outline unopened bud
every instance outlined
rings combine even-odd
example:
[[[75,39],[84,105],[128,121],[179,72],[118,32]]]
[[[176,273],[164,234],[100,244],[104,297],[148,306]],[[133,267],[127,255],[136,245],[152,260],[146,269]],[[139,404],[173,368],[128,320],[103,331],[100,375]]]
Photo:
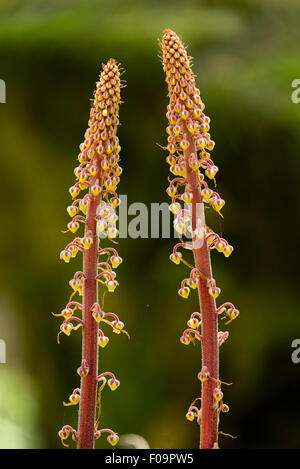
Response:
[[[221,407],[223,413],[225,413],[229,412],[230,409],[228,405],[226,404],[222,404]]]
[[[218,343],[220,347],[226,340],[227,340],[229,336],[229,332],[227,331],[224,332],[220,331],[218,333]]]
[[[212,151],[213,150],[215,146],[215,142],[213,140],[209,140],[209,141],[206,146],[206,148],[210,151]]]
[[[101,163],[101,168],[105,171],[107,171],[109,167],[109,165],[107,159],[103,159]]]
[[[109,239],[113,239],[117,237],[119,233],[119,231],[114,227],[109,227],[107,231],[107,235]]]
[[[60,330],[65,334],[66,334],[68,337],[73,329],[73,327],[72,323],[62,323],[60,327]]]
[[[180,338],[180,342],[185,345],[189,345],[191,341],[189,336],[187,335],[182,335]]]
[[[198,285],[198,278],[196,277],[192,277],[188,279],[187,278],[186,284],[187,282],[187,285],[193,289],[196,289]]]
[[[170,260],[174,263],[178,265],[179,264],[180,264],[182,258],[182,254],[179,252],[174,252],[176,253],[171,253],[171,255],[169,257]]]
[[[213,392],[213,396],[215,401],[217,402],[221,401],[223,397],[223,393],[222,392],[219,388],[215,388]]]
[[[90,236],[86,236],[82,238],[81,241],[82,244],[85,249],[89,249],[93,242],[93,238]]]
[[[113,206],[114,207],[118,207],[120,204],[120,199],[118,197],[114,197],[110,199],[110,201]]]
[[[193,421],[195,419],[195,415],[194,412],[190,411],[189,410],[186,414],[186,419],[190,421]]]
[[[183,234],[184,234],[186,227],[184,222],[175,220],[174,223],[174,227],[177,232],[182,235]]]
[[[80,249],[76,246],[74,245],[70,245],[72,246],[69,246],[68,250],[71,252],[71,256],[72,258],[76,257],[77,254],[79,250]]]
[[[69,397],[70,402],[74,405],[77,405],[80,401],[80,395],[77,393],[73,394],[72,393]]]
[[[193,230],[194,235],[199,239],[203,239],[205,235],[205,228],[201,226],[202,227],[196,228],[195,228],[194,232]]]
[[[118,282],[115,280],[107,280],[105,283],[109,292],[114,292],[117,286],[118,286]]]
[[[70,431],[66,429],[61,429],[58,433],[58,434],[61,439],[61,440],[65,440],[69,437]]]
[[[225,201],[224,200],[220,198],[215,197],[211,199],[210,202],[212,206],[216,211],[220,211],[223,207],[225,205]]]
[[[74,278],[69,281],[69,285],[71,286],[74,291],[78,291],[81,285],[81,281],[77,278]]]
[[[116,390],[119,386],[120,385],[120,381],[114,378],[110,378],[112,379],[109,379],[107,383],[108,385],[112,391]]]
[[[115,330],[116,331],[120,332],[124,327],[124,323],[122,321],[118,320],[115,320],[111,323],[112,325]]]
[[[169,186],[166,190],[167,194],[171,197],[174,197],[176,194],[177,190],[175,186],[173,185],[174,186]]]
[[[78,186],[73,186],[71,187],[70,187],[69,191],[72,197],[73,198],[77,197],[80,192],[80,190]]]
[[[96,184],[92,186],[91,189],[92,194],[93,194],[96,198],[97,194],[98,196],[101,190],[101,187],[97,184]]]
[[[97,323],[99,323],[103,317],[103,315],[102,311],[97,309],[98,310],[93,311],[92,314],[93,317]]]
[[[67,263],[69,263],[70,260],[72,255],[71,256],[71,252],[68,250],[65,250],[61,251],[60,255],[60,259],[64,260]]]
[[[122,262],[122,258],[119,256],[112,256],[110,259],[111,264],[113,268],[117,268]]]
[[[214,165],[211,166],[210,166],[206,169],[205,173],[206,175],[209,179],[213,179],[218,171],[218,167]]]
[[[224,252],[225,257],[229,257],[233,251],[233,246],[227,244],[225,248],[224,249],[223,254]]]
[[[107,438],[107,440],[110,444],[110,445],[114,446],[118,443],[119,439],[118,435],[114,433],[114,434],[109,435]]]
[[[197,141],[198,148],[202,150],[203,149],[204,149],[207,144],[207,140],[203,137],[200,137]]]
[[[184,192],[184,193],[181,197],[181,198],[183,202],[188,204],[189,202],[190,204],[193,198],[193,194],[190,192]]]
[[[202,133],[205,133],[209,131],[210,127],[208,123],[204,122],[200,125],[200,129]]]
[[[223,252],[225,247],[226,247],[224,243],[222,241],[218,241],[214,246],[217,251],[221,253],[222,252]]]
[[[198,319],[194,317],[192,317],[187,321],[187,325],[191,328],[197,330],[200,324],[200,323]]]
[[[66,319],[72,316],[73,312],[74,311],[70,308],[66,308],[62,310],[61,313],[65,319]]]
[[[74,217],[78,212],[79,211],[78,207],[74,205],[71,205],[67,207],[67,211],[70,216],[70,217]]]
[[[89,167],[89,171],[92,176],[95,176],[97,174],[98,170],[98,169],[96,165],[92,165]]]
[[[80,200],[79,205],[79,207],[83,214],[87,214],[87,210],[89,205],[89,201],[86,197],[85,199]]]
[[[80,225],[79,224],[77,221],[72,221],[70,222],[69,222],[67,226],[70,232],[74,233],[78,230]]]
[[[181,209],[181,205],[177,202],[170,204],[169,209],[173,214],[177,214],[179,213]]]
[[[207,367],[205,366],[203,366],[201,371],[199,372],[197,378],[198,376],[198,379],[202,382],[204,382],[208,380],[210,376],[210,374]]]
[[[178,294],[184,298],[188,298],[190,291],[189,287],[185,287],[187,286],[183,287],[178,290]]]
[[[216,287],[210,287],[209,289],[209,293],[212,297],[216,299],[220,294],[221,290],[220,288]]]
[[[189,141],[185,139],[184,139],[180,142],[180,146],[184,151],[188,149],[189,145]]]
[[[89,367],[86,361],[87,360],[82,360],[82,362],[81,366],[77,369],[77,374],[78,372],[79,376],[83,378],[87,376],[89,372]]]
[[[209,200],[211,196],[213,191],[212,190],[207,188],[208,189],[203,189],[201,192],[202,197],[206,200]]]
[[[226,314],[229,318],[229,319],[233,320],[237,318],[239,315],[239,311],[237,309],[233,308],[229,308],[226,313]]]
[[[99,336],[98,341],[98,345],[102,348],[103,348],[108,344],[109,340],[109,338],[105,336]]]
[[[81,183],[82,183],[86,182],[88,178],[88,174],[84,171],[82,171],[78,174],[78,178]]]
[[[170,166],[175,164],[176,163],[176,159],[174,155],[169,155],[166,157],[166,161]]]

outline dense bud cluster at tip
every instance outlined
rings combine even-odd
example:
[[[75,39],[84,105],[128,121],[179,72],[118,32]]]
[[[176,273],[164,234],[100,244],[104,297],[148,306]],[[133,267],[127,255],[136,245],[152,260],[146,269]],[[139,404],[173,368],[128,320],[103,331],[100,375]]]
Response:
[[[210,118],[203,112],[205,107],[201,99],[199,90],[196,86],[195,79],[191,66],[191,61],[184,46],[176,33],[170,30],[166,30],[161,41],[163,67],[166,74],[166,81],[168,85],[169,102],[167,116],[169,123],[166,130],[168,135],[168,143],[166,148],[169,153],[166,159],[170,167],[170,171],[175,177],[168,187],[167,192],[172,200],[170,207],[171,212],[175,214],[174,228],[181,236],[189,232],[201,239],[214,232],[201,223],[192,231],[192,216],[190,207],[193,197],[192,191],[187,182],[187,165],[192,171],[196,172],[199,180],[202,201],[220,214],[225,202],[218,193],[208,187],[205,177],[214,181],[218,168],[211,159],[210,151],[214,148],[215,144],[210,135]],[[223,239],[222,249],[217,249],[214,243],[210,248],[215,248],[227,257],[231,254],[233,248]],[[186,204],[188,208],[183,209],[179,202]],[[173,258],[175,264],[177,259]]]
[[[210,228],[206,225],[204,208],[210,208],[223,218],[221,211],[226,203],[215,190],[216,183],[215,178],[219,170],[212,160],[210,152],[214,149],[215,143],[211,138],[210,129],[210,119],[204,112],[205,107],[196,84],[191,65],[191,59],[187,54],[186,48],[176,33],[168,29],[164,31],[160,45],[162,52],[162,61],[168,87],[169,102],[166,116],[168,120],[167,133],[167,144],[165,148],[168,152],[166,159],[173,177],[170,181],[166,191],[171,200],[169,208],[174,215],[174,228],[180,236],[181,242],[175,245],[173,251],[168,258],[176,265],[183,263],[190,267],[190,276],[182,280],[178,293],[182,298],[187,299],[192,289],[198,289],[200,277],[204,280],[208,293],[214,300],[219,297],[221,290],[216,284],[215,280],[204,276],[184,258],[183,254],[178,249],[195,250],[203,248],[216,251],[229,258],[234,248]],[[202,317],[200,313],[192,313],[187,323],[188,327],[179,339],[183,345],[195,344],[195,338],[202,343],[201,328]],[[228,319],[227,324],[237,317],[240,312],[230,303],[225,303],[215,314],[220,314],[224,312]],[[216,408],[225,412],[228,407],[222,401],[223,395],[219,388],[215,388],[213,397]],[[192,405],[185,416],[189,421],[193,421],[197,416],[197,423],[201,422],[201,410]],[[204,365],[198,376],[199,380],[204,383],[213,378],[208,368]],[[222,345],[228,337],[229,333],[220,331],[217,338],[218,346]],[[192,238],[192,246],[183,239],[188,236]],[[212,182],[214,187],[208,187]]]
[[[119,65],[111,58],[103,68],[96,86],[93,104],[90,111],[89,126],[84,135],[84,141],[79,145],[80,151],[78,158],[79,165],[74,170],[76,182],[70,187],[69,191],[73,200],[72,204],[67,207],[67,211],[72,220],[68,224],[68,230],[73,233],[77,232],[81,223],[85,223],[84,216],[87,212],[91,199],[101,196],[101,201],[99,206],[97,227],[99,235],[105,235],[111,240],[118,236],[116,225],[117,220],[116,209],[120,205],[120,200],[116,192],[122,170],[119,164],[120,158],[119,154],[121,149],[117,135],[117,129],[119,122],[119,111],[121,82]],[[61,254],[61,258],[67,262],[76,255],[81,248],[88,249],[94,240],[79,238],[75,241],[78,245],[77,250],[66,248]],[[86,190],[89,192],[80,197],[80,194]]]
[[[116,210],[120,204],[120,200],[116,191],[122,171],[119,154],[121,149],[117,135],[119,120],[120,91],[122,87],[120,66],[111,58],[102,68],[99,79],[96,86],[87,129],[84,135],[84,141],[79,145],[78,166],[74,169],[75,183],[68,189],[73,201],[67,208],[67,212],[71,219],[67,225],[67,232],[77,235],[60,253],[60,258],[68,263],[80,253],[85,257],[90,252],[95,252],[98,273],[95,279],[99,285],[103,285],[104,291],[113,293],[118,286],[115,269],[123,262],[116,249],[109,247],[99,248],[99,239],[114,240],[118,235],[116,224],[118,218]],[[72,293],[69,302],[60,314],[54,314],[64,319],[60,327],[60,332],[68,336],[80,327],[85,328],[84,319],[76,316],[76,311],[83,311],[84,298],[82,303],[74,300],[74,295],[84,297],[86,276],[83,272],[76,272],[69,283]],[[124,328],[124,324],[114,313],[105,313],[97,301],[88,313],[92,316],[96,323],[102,323],[105,327],[109,326],[116,334],[123,332],[128,335]],[[77,372],[82,380],[88,376],[90,368],[89,364],[84,358]],[[109,339],[99,327],[98,346],[102,348],[107,346]],[[80,389],[69,397],[69,405],[80,404]],[[71,433],[70,427],[66,426],[58,433],[62,441],[67,438],[70,433],[74,436],[75,430]],[[111,390],[117,389],[120,383],[113,375],[106,383]],[[102,430],[110,432],[107,441],[114,446],[118,441],[118,436],[110,430]],[[96,211],[96,216],[89,216],[89,208],[93,205]],[[91,230],[87,227],[96,219],[96,229]],[[101,435],[102,431],[95,428],[95,439]],[[81,225],[85,228],[82,236],[78,236]]]

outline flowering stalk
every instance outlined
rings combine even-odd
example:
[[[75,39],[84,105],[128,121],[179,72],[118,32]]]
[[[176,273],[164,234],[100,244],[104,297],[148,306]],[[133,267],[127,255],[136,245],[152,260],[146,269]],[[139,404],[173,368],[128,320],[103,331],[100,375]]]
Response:
[[[118,285],[115,270],[123,260],[112,246],[99,249],[99,237],[113,240],[118,234],[116,227],[117,216],[115,210],[120,202],[116,190],[122,170],[118,163],[120,148],[117,132],[121,85],[119,65],[111,58],[103,68],[96,86],[93,103],[90,113],[89,126],[85,134],[85,141],[80,145],[79,164],[75,169],[76,182],[69,190],[74,202],[66,210],[72,218],[67,230],[73,233],[78,231],[81,222],[84,226],[84,236],[74,238],[59,255],[67,263],[81,251],[83,258],[83,272],[76,272],[69,283],[73,292],[65,309],[59,315],[64,318],[59,331],[69,336],[74,329],[82,328],[82,362],[77,371],[81,379],[81,386],[73,391],[67,405],[79,405],[78,431],[67,425],[60,430],[59,435],[63,443],[71,433],[79,449],[93,449],[95,439],[100,437],[102,433],[108,432],[108,442],[114,446],[118,441],[118,435],[110,429],[98,429],[101,410],[101,393],[106,383],[114,391],[120,383],[111,372],[105,372],[98,376],[98,346],[105,347],[110,340],[99,327],[99,323],[109,325],[115,333],[125,332],[124,325],[115,314],[104,312],[98,301],[98,284],[102,284],[109,292],[113,292]],[[82,297],[82,303],[72,300],[75,293]],[[82,320],[75,315],[76,309],[82,313]],[[86,190],[86,194],[79,199],[80,192]],[[99,408],[97,420],[96,415],[97,403]],[[105,375],[111,376],[110,380],[106,380]],[[80,210],[83,215],[79,215]]]
[[[215,182],[215,176],[218,170],[211,159],[209,151],[213,149],[215,144],[209,135],[210,119],[203,113],[204,105],[200,97],[200,93],[195,84],[195,76],[192,71],[190,60],[181,41],[173,31],[167,29],[163,35],[161,46],[163,57],[163,64],[170,98],[167,115],[169,126],[167,127],[168,141],[167,149],[169,153],[166,160],[174,177],[166,191],[172,200],[169,210],[176,215],[174,227],[180,236],[186,236],[190,232],[193,244],[183,241],[175,246],[169,258],[176,264],[182,262],[190,268],[190,275],[182,281],[178,294],[184,298],[189,297],[190,289],[198,289],[201,313],[194,311],[187,323],[189,328],[185,330],[180,341],[186,345],[197,340],[201,342],[202,354],[202,371],[197,375],[202,385],[201,399],[201,410],[194,405],[195,401],[191,404],[186,416],[189,421],[196,418],[200,426],[200,447],[204,449],[218,448],[218,423],[220,411],[226,412],[230,409],[223,402],[223,395],[219,378],[219,346],[228,338],[228,332],[218,331],[218,314],[225,313],[231,322],[239,314],[232,304],[226,303],[217,310],[215,300],[219,295],[221,290],[217,287],[212,275],[210,256],[211,248],[221,252],[227,257],[232,253],[233,247],[206,225],[204,209],[209,207],[213,209],[221,216],[221,210],[225,203],[218,193],[208,187],[205,177]],[[193,250],[194,266],[190,265],[184,258],[179,248]],[[180,201],[185,204],[185,208],[181,207]],[[197,331],[201,326],[201,332]]]

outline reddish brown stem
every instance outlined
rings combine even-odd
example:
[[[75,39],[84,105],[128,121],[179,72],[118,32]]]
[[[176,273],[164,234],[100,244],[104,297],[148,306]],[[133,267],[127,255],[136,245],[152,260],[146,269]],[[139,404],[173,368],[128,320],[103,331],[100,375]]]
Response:
[[[202,365],[207,367],[212,378],[218,379],[219,375],[219,357],[218,334],[218,323],[215,300],[209,293],[209,288],[206,279],[199,277],[198,290],[202,319]],[[216,386],[215,382],[211,380],[207,380],[202,385],[201,423],[200,434],[200,448],[205,449],[211,449],[216,441],[218,426],[216,409],[214,403],[213,391]],[[189,147],[185,152],[185,156],[187,176],[187,181],[193,195],[192,204],[192,227],[194,231],[200,216],[201,224],[205,223],[204,207],[200,190],[200,183],[198,177],[198,173],[190,168],[188,161],[192,154],[196,155],[195,145],[191,134],[185,129],[189,143]],[[193,250],[195,266],[207,279],[211,279],[212,275],[210,256],[210,252],[205,239],[202,246],[196,246],[195,241],[193,244]]]
[[[89,232],[93,239],[93,242],[89,249],[83,251],[83,271],[85,276],[83,294],[83,320],[84,324],[83,328],[82,345],[82,360],[86,360],[89,370],[87,376],[81,378],[81,392],[79,412],[78,436],[77,449],[94,449],[95,415],[97,387],[98,365],[98,324],[93,318],[91,309],[94,303],[98,301],[98,291],[96,278],[98,271],[97,267],[98,259],[98,238],[96,228],[96,223],[97,208],[99,204],[100,196],[95,197],[90,193],[90,202],[86,218],[86,222],[85,233]],[[99,174],[96,174],[95,179],[99,178]]]

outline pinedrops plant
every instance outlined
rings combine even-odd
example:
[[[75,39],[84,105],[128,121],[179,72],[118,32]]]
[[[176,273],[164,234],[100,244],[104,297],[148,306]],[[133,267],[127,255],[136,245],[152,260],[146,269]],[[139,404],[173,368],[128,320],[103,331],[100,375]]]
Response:
[[[188,328],[184,330],[180,341],[186,345],[200,341],[202,350],[202,368],[198,375],[202,385],[201,398],[196,398],[189,408],[186,417],[191,421],[196,419],[200,426],[200,448],[207,449],[218,448],[218,425],[220,412],[228,412],[229,408],[223,401],[222,383],[219,377],[219,348],[228,337],[229,333],[218,330],[218,317],[225,315],[228,319],[227,324],[237,317],[239,313],[232,303],[226,302],[217,308],[216,301],[221,291],[212,275],[210,251],[215,250],[227,257],[232,253],[233,247],[224,239],[207,226],[205,219],[205,208],[211,208],[220,216],[225,202],[216,191],[215,187],[210,188],[206,180],[214,182],[218,168],[213,162],[209,152],[214,149],[215,144],[210,135],[210,118],[204,114],[204,108],[191,66],[191,61],[183,44],[175,32],[168,29],[164,31],[161,43],[163,65],[168,86],[169,103],[167,113],[169,124],[167,128],[168,140],[167,149],[169,153],[166,160],[170,167],[170,171],[175,177],[166,190],[172,201],[169,209],[175,216],[174,227],[182,238],[191,233],[192,243],[183,240],[175,245],[169,259],[176,264],[184,263],[190,270],[189,276],[182,281],[178,292],[181,297],[188,298],[191,289],[198,289],[200,312],[193,312],[187,322]],[[188,263],[179,248],[193,251],[194,265]],[[196,404],[201,401],[201,407]]]
[[[75,389],[70,396],[68,405],[79,405],[78,430],[66,424],[59,432],[62,444],[71,434],[79,449],[89,449],[94,447],[94,441],[104,433],[108,433],[107,441],[114,446],[118,441],[118,434],[109,429],[100,428],[101,406],[101,394],[106,384],[114,391],[121,384],[112,372],[98,372],[98,347],[103,348],[108,344],[109,338],[102,329],[109,328],[116,333],[125,332],[123,323],[116,314],[103,311],[105,291],[114,292],[118,285],[115,270],[123,262],[116,249],[110,246],[105,247],[99,246],[99,237],[103,240],[114,241],[118,234],[116,209],[120,203],[116,190],[122,170],[119,164],[120,147],[117,132],[119,121],[120,90],[122,86],[120,78],[120,66],[111,58],[103,68],[96,86],[87,130],[84,136],[84,142],[80,144],[79,164],[74,170],[76,181],[69,191],[73,200],[67,211],[72,219],[68,224],[68,232],[75,233],[80,229],[80,223],[85,229],[82,237],[76,236],[59,255],[67,263],[78,254],[83,254],[83,270],[75,273],[69,284],[73,291],[66,306],[57,316],[64,318],[59,331],[67,335],[80,328],[82,332],[82,360],[77,372],[81,379],[80,387]],[[99,285],[101,285],[101,302],[98,293]],[[85,196],[80,194],[86,190]],[[79,296],[78,300],[73,297]]]

